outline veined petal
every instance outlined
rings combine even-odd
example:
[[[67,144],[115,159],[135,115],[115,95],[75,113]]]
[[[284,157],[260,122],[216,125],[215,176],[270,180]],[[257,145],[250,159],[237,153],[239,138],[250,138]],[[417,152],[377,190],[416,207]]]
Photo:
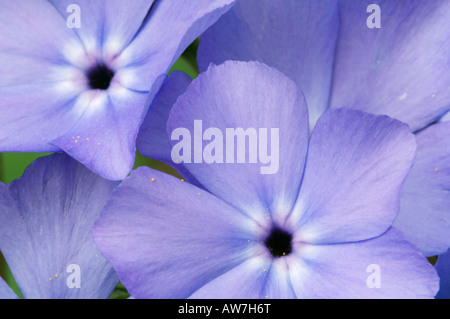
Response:
[[[117,276],[108,261],[101,255],[92,238],[91,230],[95,220],[117,184],[100,178],[66,155],[62,154],[56,154],[36,160],[28,167],[21,178],[6,185],[0,183],[0,247],[24,298],[108,298],[117,283]],[[78,280],[79,287],[70,285],[76,285]]]
[[[342,108],[330,110],[324,113],[315,126],[310,141],[304,177],[296,205],[287,222],[292,227],[297,227],[300,236],[304,242],[326,244],[368,239],[379,235],[388,229],[396,217],[399,209],[401,188],[414,159],[416,146],[414,136],[407,125],[386,116],[379,116],[359,111]]]
[[[238,60],[247,61],[256,60],[276,68],[296,82],[297,86],[304,92],[309,109],[311,128],[319,116],[327,109],[330,92],[335,49],[338,37],[339,29],[338,1],[332,0],[277,0],[246,0],[240,1],[215,24],[202,35],[198,52],[198,61],[200,70],[204,72],[210,63],[220,64],[227,60]]]
[[[430,126],[416,133],[417,147],[417,154],[412,168],[406,179],[402,193],[399,215],[393,224],[405,234],[406,238],[416,245],[426,256],[433,256],[445,252],[450,246],[450,159],[450,122],[442,122]]]
[[[255,222],[207,192],[167,174],[144,167],[140,167],[132,172],[116,190],[95,224],[93,232],[95,241],[104,255],[113,265],[121,281],[134,298],[186,298],[203,285],[257,254],[258,238],[254,235],[260,227]]]
[[[167,126],[174,153],[173,161],[181,161],[188,170],[206,189],[253,218],[263,220],[269,216],[276,219],[281,219],[288,214],[297,196],[303,172],[309,133],[307,107],[302,93],[296,86],[294,82],[276,70],[257,62],[239,62],[229,61],[219,66],[213,65],[195,79],[184,94],[179,97],[171,112]],[[179,143],[188,144],[182,151],[177,151]],[[181,138],[176,136],[179,132],[183,133]]]
[[[414,246],[404,239],[398,230],[391,228],[381,236],[365,241],[344,244],[330,245],[301,245],[296,256],[287,256],[292,285],[298,298],[368,299],[379,298],[383,299],[430,298],[434,297],[439,287],[439,280],[433,267],[427,260]]]
[[[450,93],[448,86],[450,75],[447,71],[450,61],[448,54],[450,43],[447,31],[450,27],[450,2],[445,0],[427,1],[416,0],[382,1],[365,0],[361,1],[343,0],[340,7],[341,23],[339,40],[336,56],[331,103],[331,107],[350,107],[377,114],[386,114],[409,124],[414,132],[441,117],[449,108]],[[380,19],[381,23],[380,28],[370,29],[367,23],[371,24],[372,19]],[[380,16],[376,17],[377,10],[366,12],[371,4],[379,5]]]

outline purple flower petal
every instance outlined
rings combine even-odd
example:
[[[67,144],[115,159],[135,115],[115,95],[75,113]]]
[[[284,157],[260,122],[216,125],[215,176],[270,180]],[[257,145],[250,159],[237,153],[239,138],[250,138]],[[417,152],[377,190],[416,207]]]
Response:
[[[198,61],[200,70],[204,72],[210,63],[220,64],[227,60],[256,60],[276,68],[294,80],[304,93],[309,108],[311,128],[322,112],[327,109],[330,91],[335,48],[339,29],[338,1],[330,0],[311,1],[291,0],[284,1],[262,0],[246,0],[239,2],[216,23],[202,35],[198,52]]]
[[[388,229],[396,217],[398,212],[402,184],[413,162],[416,147],[414,137],[407,125],[386,116],[378,116],[354,110],[342,109],[328,111],[318,120],[311,137],[304,177],[296,205],[287,223],[298,228],[303,241],[311,243],[335,243],[362,240],[379,235]]]
[[[0,95],[2,99],[0,106],[2,108],[0,120],[0,149],[4,152],[51,152],[60,150],[57,146],[48,144],[48,142],[58,137],[66,132],[68,127],[72,127],[81,116],[82,112],[80,108],[74,107],[79,97],[79,92],[62,92],[58,94],[58,89],[61,83],[41,83],[39,84],[26,84],[19,86],[6,86],[0,87]]]
[[[430,1],[415,0],[375,1],[370,0],[358,1],[347,0],[341,2],[341,16],[340,35],[337,49],[331,103],[333,107],[350,107],[378,114],[386,114],[409,124],[414,131],[424,127],[437,119],[449,109],[450,92],[447,84],[450,80],[450,75],[447,71],[450,64],[448,57],[450,46],[448,38],[450,3],[444,0]],[[366,22],[371,13],[366,13],[367,7],[376,2],[381,9],[381,28],[369,29]]]
[[[294,83],[279,72],[258,62],[236,62],[230,61],[218,66],[213,65],[190,84],[185,93],[178,98],[170,114],[167,127],[167,132],[191,132],[198,140],[198,120],[204,128],[214,129],[215,138],[220,142],[219,133],[229,128],[267,127],[280,129],[280,173],[275,175],[262,174],[253,163],[218,163],[198,153],[194,143],[194,163],[189,163],[187,146],[193,146],[190,139],[182,153],[175,154],[174,160],[187,159],[185,166],[208,191],[202,189],[163,173],[143,167],[135,171],[117,188],[94,226],[94,238],[103,253],[114,266],[121,280],[133,296],[139,298],[313,298],[373,297],[432,298],[438,290],[438,279],[433,268],[414,246],[403,238],[398,231],[389,227],[397,214],[400,198],[400,190],[415,153],[415,140],[407,125],[386,116],[378,116],[355,110],[340,109],[327,111],[319,120],[312,134],[306,168],[304,164],[309,132],[306,107],[303,96]],[[369,265],[382,268],[381,288],[371,287]],[[292,215],[291,207],[297,196],[299,200]],[[300,195],[296,186],[301,184]]]
[[[192,141],[191,157],[183,161],[184,165],[195,178],[208,190],[253,218],[264,219],[267,214],[279,219],[288,214],[297,196],[303,172],[308,142],[308,121],[307,108],[303,95],[291,80],[276,70],[256,62],[234,62],[230,61],[218,66],[213,65],[193,81],[184,95],[179,97],[171,112],[167,126],[168,134],[174,147],[180,142],[172,135],[179,129],[188,130]],[[240,152],[237,145],[238,139],[227,133],[238,130],[247,131],[250,136]],[[206,148],[214,142],[217,146],[214,151],[208,152]],[[211,128],[210,142],[203,132]],[[262,155],[264,147],[270,157],[267,161]],[[239,159],[239,153],[245,155],[243,159]],[[202,128],[197,126],[200,120]],[[235,147],[229,148],[227,143]]]
[[[67,28],[59,13],[46,1],[34,1],[30,3],[22,1],[5,1],[0,12],[0,63],[2,71],[0,75],[0,94],[1,98],[0,107],[2,111],[0,118],[0,150],[5,151],[56,151],[55,147],[47,144],[48,140],[54,139],[66,129],[74,124],[78,116],[77,112],[70,108],[72,100],[82,91],[83,83],[79,80],[81,71],[63,62],[70,53],[66,48],[71,47],[72,51],[82,50],[73,31]],[[76,84],[70,88],[66,86],[71,80]]]
[[[18,297],[3,279],[3,278],[0,277],[0,298],[3,299],[18,299]]]
[[[124,70],[123,75],[127,80],[124,85],[135,90],[148,90],[149,83],[153,82],[155,77],[168,72],[170,67],[189,45],[204,31],[211,25],[234,4],[234,0],[199,0],[195,1],[156,1],[147,22],[137,36],[121,54],[120,59],[129,62]]]
[[[187,181],[194,184],[199,187],[202,187],[183,165],[174,163],[171,158],[171,148],[169,136],[167,135],[166,124],[168,120],[170,112],[178,97],[185,92],[192,80],[189,76],[182,72],[177,71],[173,71],[164,83],[150,106],[146,116],[140,128],[136,144],[137,149],[139,153],[145,156],[165,163],[176,169],[183,177]]]
[[[417,153],[414,164],[405,182],[402,193],[400,211],[394,225],[404,233],[407,239],[413,243],[427,256],[437,255],[446,251],[450,245],[450,234],[449,230],[450,220],[450,195],[450,168],[449,164],[450,144],[450,122],[442,122],[428,127],[416,134],[417,146]]]
[[[0,13],[0,19],[2,23],[0,27],[1,55],[2,59],[6,54],[23,56],[27,55],[31,58],[40,59],[45,62],[46,61],[62,62],[71,53],[70,50],[65,50],[70,46],[73,51],[82,49],[73,30],[66,26],[66,21],[48,1],[44,0],[28,1],[18,0],[16,1],[2,1],[2,9]],[[0,75],[1,79],[13,77],[16,75],[3,72]],[[28,78],[31,82],[37,80],[34,78]],[[8,64],[2,65],[2,69],[9,66]],[[41,76],[46,77],[47,73],[42,73]],[[22,72],[26,69],[17,71]]]
[[[450,299],[450,249],[448,251],[438,256],[438,259],[435,265],[435,267],[440,279],[440,288],[436,296],[436,299]]]
[[[113,265],[121,281],[125,285],[132,296],[138,298],[186,298],[203,285],[243,262],[252,255],[251,248],[258,244],[252,233],[260,227],[255,222],[207,192],[167,174],[144,167],[132,172],[115,191],[113,196],[104,209],[94,227],[93,233],[95,241],[103,253]]]
[[[205,285],[195,292],[190,298],[197,299],[271,299],[291,299],[296,297],[290,282],[288,265],[284,259],[279,259],[275,261],[271,258],[257,257],[249,260],[239,265]]]
[[[103,179],[88,170],[64,154],[55,154],[37,160],[28,167],[22,177],[7,185],[0,184],[0,247],[24,298],[108,298],[117,283],[117,276],[108,261],[101,255],[92,238],[91,230],[95,220],[117,184]]]
[[[111,93],[100,91],[90,91],[78,100],[86,105],[84,113],[78,123],[64,135],[53,141],[54,144],[98,174],[110,180],[121,180],[131,171],[135,158],[135,141],[141,118],[135,114],[133,110],[142,108],[148,98],[147,94],[136,92],[121,88],[119,92]]]
[[[169,138],[167,134],[166,125],[170,112],[178,97],[184,93],[192,80],[189,76],[182,72],[174,71],[166,80],[150,106],[146,116],[140,128],[137,140],[137,150],[143,155],[150,158],[167,163],[173,163],[170,156],[171,152],[171,147]]]
[[[154,0],[133,0],[132,4],[121,0],[49,0],[52,4],[66,21],[74,11],[73,6],[75,5],[79,7],[81,24],[80,28],[73,29],[78,35],[87,51],[97,51],[105,48],[104,53],[113,50],[119,52],[125,48],[139,30]],[[107,56],[103,58],[111,58]]]
[[[391,298],[395,299],[414,298],[434,298],[439,286],[439,281],[433,266],[418,252],[416,248],[403,238],[399,231],[392,228],[380,236],[370,240],[345,244],[331,245],[310,245],[306,244],[300,248],[297,256],[288,256],[290,276],[297,298],[350,298],[354,299],[365,298]]]

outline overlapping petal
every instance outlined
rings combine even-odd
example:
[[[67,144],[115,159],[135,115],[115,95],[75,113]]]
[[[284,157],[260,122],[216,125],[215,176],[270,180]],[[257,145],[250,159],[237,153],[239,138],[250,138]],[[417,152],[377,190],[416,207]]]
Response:
[[[124,178],[129,172],[134,163],[136,149],[135,144],[136,137],[141,118],[134,113],[137,109],[141,109],[147,100],[149,94],[141,92],[134,92],[124,88],[119,88],[113,92],[93,91],[87,92],[76,102],[82,105],[86,105],[80,119],[75,126],[62,136],[56,139],[52,143],[100,175],[111,180],[119,180]]]
[[[304,177],[296,205],[287,223],[297,228],[302,240],[309,243],[335,243],[362,240],[377,236],[387,230],[397,216],[403,182],[414,160],[416,145],[414,136],[407,125],[386,116],[378,116],[354,110],[341,108],[337,110],[328,110],[318,121],[311,135]]]
[[[331,102],[331,107],[350,107],[378,114],[386,114],[409,124],[413,131],[423,128],[443,115],[449,108],[450,95],[447,84],[450,79],[450,75],[446,71],[450,64],[450,60],[447,53],[450,48],[450,42],[448,38],[450,3],[444,0],[430,1],[410,0],[393,1],[387,0],[377,1],[367,0],[361,1],[343,0],[340,6],[340,34],[336,54]],[[369,29],[366,22],[371,12],[365,13],[370,4],[378,4],[380,9],[381,28]]]
[[[117,283],[117,276],[109,263],[100,253],[92,238],[91,229],[103,206],[109,198],[117,183],[108,181],[96,175],[63,153],[54,155],[36,160],[27,170],[21,178],[7,185],[0,184],[0,247],[24,298],[108,298]],[[75,287],[70,284],[78,281],[80,287]]]
[[[178,71],[173,71],[170,75],[164,82],[160,90],[150,106],[147,114],[140,128],[138,137],[136,143],[138,151],[145,156],[169,164],[173,164],[171,157],[171,148],[169,136],[167,135],[166,124],[168,120],[170,112],[178,97],[184,93],[192,80],[189,76],[182,72]]]
[[[190,1],[185,0],[181,1],[156,1],[143,28],[136,36],[127,48],[120,54],[119,59],[125,61],[123,75],[126,79],[124,85],[135,90],[148,90],[148,86],[160,75],[168,72],[170,67],[189,45],[204,31],[215,22],[223,14],[229,10],[234,3],[234,0],[206,0]]]
[[[178,71],[173,71],[170,75],[164,82],[161,88],[150,106],[146,116],[140,127],[136,143],[136,147],[140,154],[145,156],[165,163],[176,169],[178,173],[182,175],[185,180],[199,187],[203,187],[201,185],[184,166],[182,163],[178,164],[173,162],[171,156],[171,151],[170,138],[167,133],[166,126],[170,112],[178,97],[184,93],[192,80],[189,76],[182,72]]]
[[[208,190],[245,213],[258,219],[270,214],[274,219],[286,215],[290,210],[296,198],[303,173],[309,134],[307,107],[302,93],[291,80],[276,70],[256,62],[236,62],[230,61],[218,66],[213,65],[193,81],[184,95],[179,97],[171,112],[167,126],[167,131],[173,147],[180,142],[174,134],[179,128],[189,131],[192,145],[190,163],[183,162],[188,171]],[[216,150],[207,152],[208,145]],[[238,138],[232,135],[240,130]],[[210,137],[206,133],[209,128]],[[238,145],[242,139],[246,140]],[[239,154],[245,155],[241,159]]]
[[[238,2],[232,9],[221,17],[218,22],[202,35],[198,52],[198,60],[200,71],[206,70],[210,63],[220,64],[228,60],[259,61],[277,69],[291,78],[304,92],[309,109],[311,127],[324,110],[328,108],[335,48],[339,31],[338,0],[314,1],[284,0],[280,1],[266,0],[247,0]]]
[[[206,283],[240,264],[256,253],[250,249],[259,243],[253,234],[260,226],[246,216],[207,192],[172,176],[142,166],[132,172],[116,190],[95,225],[93,232],[96,243],[117,271],[121,282],[125,285],[132,296],[138,298],[186,298]]]
[[[450,246],[450,130],[450,122],[442,122],[430,126],[416,134],[417,146],[417,154],[412,168],[406,179],[402,192],[400,212],[394,224],[397,228],[427,256],[433,256],[445,252]]]
[[[404,239],[398,230],[391,228],[384,234],[376,238],[365,241],[335,245],[308,245],[300,246],[297,255],[289,256],[289,269],[292,285],[298,298],[309,298],[356,299],[363,298],[370,299],[377,298],[406,299],[433,298],[439,287],[439,280],[433,267],[417,250],[414,246]]]

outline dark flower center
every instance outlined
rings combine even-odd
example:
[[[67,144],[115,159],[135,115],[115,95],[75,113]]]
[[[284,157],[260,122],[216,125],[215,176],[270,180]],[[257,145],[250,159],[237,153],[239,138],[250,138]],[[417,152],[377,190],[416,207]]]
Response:
[[[89,85],[91,89],[97,89],[104,90],[108,89],[109,86],[112,79],[114,75],[114,72],[107,67],[107,66],[103,64],[99,64],[89,70],[87,74],[87,76],[89,81]]]
[[[292,248],[291,244],[292,238],[291,234],[285,231],[278,228],[274,228],[270,234],[264,242],[266,246],[270,251],[273,256],[277,258],[287,255],[291,252]]]

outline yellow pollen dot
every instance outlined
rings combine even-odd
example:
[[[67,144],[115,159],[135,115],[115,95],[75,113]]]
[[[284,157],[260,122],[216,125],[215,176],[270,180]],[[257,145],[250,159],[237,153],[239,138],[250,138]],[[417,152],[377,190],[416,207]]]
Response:
[[[201,193],[198,193],[198,195],[201,195]]]
[[[81,136],[77,136],[78,140],[80,137]]]
[[[262,270],[265,272],[266,272],[266,269]]]
[[[88,142],[90,138],[89,137],[85,139],[87,140]]]
[[[152,183],[154,181],[156,180],[153,178],[151,178]]]
[[[435,168],[435,170],[433,171],[438,172],[439,170],[439,168]]]
[[[185,181],[183,178],[181,180],[182,182]]]
[[[58,276],[58,274],[55,274],[54,277],[57,278]]]
[[[52,277],[50,277],[49,279],[51,282],[52,278]]]
[[[73,141],[76,143],[79,141],[77,140]]]
[[[285,253],[284,251],[282,255],[283,255],[284,257]]]
[[[96,144],[99,146],[102,144],[100,143]]]

